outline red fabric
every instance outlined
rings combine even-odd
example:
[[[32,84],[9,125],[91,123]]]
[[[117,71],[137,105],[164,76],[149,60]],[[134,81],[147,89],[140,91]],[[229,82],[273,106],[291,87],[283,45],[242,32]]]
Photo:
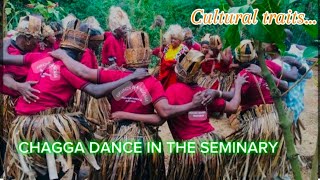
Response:
[[[207,118],[204,120],[190,120],[187,113],[171,119],[167,121],[172,135],[175,140],[188,140],[206,133],[213,131],[214,127],[209,123],[209,114],[212,114],[214,112],[224,112],[226,101],[221,98],[213,100],[212,104],[208,105],[207,108],[209,112]],[[206,90],[203,88],[198,86],[194,87],[191,87],[185,84],[181,83],[176,83],[168,88],[166,91],[166,95],[170,104],[175,105],[180,105],[188,103],[192,101],[193,95],[200,91]],[[191,111],[206,111],[205,107],[200,107]]]
[[[152,55],[158,56],[158,55],[160,52],[160,47],[156,47],[158,48],[154,48],[152,51]],[[165,45],[161,48],[161,52],[165,51],[164,50]]]
[[[38,83],[32,87],[40,91],[40,93],[36,95],[40,98],[35,102],[28,103],[20,96],[17,102],[16,109],[17,114],[22,115],[29,115],[37,113],[44,110],[56,107],[66,107],[70,99],[74,94],[77,89],[83,89],[88,83],[88,82],[76,76],[69,71],[60,60],[54,59],[46,53],[29,53],[25,55],[24,64],[30,67],[26,81],[38,81]]]
[[[276,76],[278,78],[280,78],[282,70],[282,67],[277,64],[273,62],[271,61],[273,60],[266,60],[266,64],[270,72]]]
[[[241,102],[242,110],[246,110],[255,105],[259,105],[263,104],[263,101],[261,96],[259,92],[257,84],[255,80],[255,77],[260,87],[262,93],[265,100],[266,104],[272,104],[273,100],[271,96],[269,88],[265,80],[261,77],[253,74],[249,72],[245,69],[244,68],[241,72],[240,70],[240,75],[242,75],[246,73],[248,77],[247,79],[247,83],[246,83],[242,86],[241,93]]]
[[[6,74],[11,74],[16,82],[25,82],[28,72],[29,68],[25,66],[5,65],[3,71],[4,69],[3,73]],[[20,95],[18,92],[11,89],[5,86],[4,85],[2,89],[1,87],[1,93],[16,97]],[[18,49],[12,45],[11,44],[8,48],[8,53],[12,55],[22,55],[22,54],[19,49]]]
[[[177,76],[174,69],[176,62],[177,61],[166,61],[163,59],[160,66],[159,79],[160,80],[162,85],[165,90],[171,85],[176,83],[177,81]]]
[[[58,40],[57,38],[53,46],[54,49],[58,49],[60,47],[61,39]]]
[[[92,50],[88,48],[87,48],[84,53],[83,52],[82,58],[80,62],[88,67],[93,69],[97,69],[98,67],[98,63],[95,55],[93,50]]]
[[[207,61],[206,61],[201,64],[201,68],[204,73],[208,75],[212,72],[211,71],[213,65],[213,61],[211,60]]]
[[[229,63],[224,64],[226,63],[222,62],[224,60],[219,61],[221,62],[216,61],[215,65],[215,69],[221,72],[226,73],[230,70],[229,67],[232,62],[232,58],[230,58],[228,62]]]
[[[112,33],[110,32],[105,32],[105,39],[102,50],[102,64],[109,64],[109,62],[108,58],[111,57],[116,57],[116,62],[118,66],[126,65],[126,61],[124,55],[126,47],[126,46],[123,39],[116,39]]]
[[[201,47],[201,45],[199,43],[195,42],[194,41],[193,45],[188,46],[186,43],[182,43],[185,45],[186,45],[189,50],[194,49],[195,50],[200,51]]]
[[[186,53],[187,51],[188,53],[188,49],[185,45],[181,44],[182,47],[181,48],[179,52],[175,55],[175,59],[165,59],[165,55],[162,57],[160,67],[159,76],[158,78],[165,90],[171,85],[176,83],[177,81],[177,76],[174,69],[175,69],[175,65],[177,61],[177,59],[181,57],[181,55]],[[169,49],[170,45],[168,45],[164,48],[164,51],[166,54]]]
[[[130,85],[125,87],[121,86],[112,92],[112,97],[110,101],[111,107],[111,112],[122,111],[134,113],[145,114],[154,114],[154,104],[160,100],[160,99],[165,98],[165,94],[163,88],[161,84],[157,79],[152,76],[148,77],[138,81],[132,81]],[[108,70],[104,69],[99,71],[98,83],[105,83],[115,81],[127,76],[133,72],[126,72],[115,70]]]

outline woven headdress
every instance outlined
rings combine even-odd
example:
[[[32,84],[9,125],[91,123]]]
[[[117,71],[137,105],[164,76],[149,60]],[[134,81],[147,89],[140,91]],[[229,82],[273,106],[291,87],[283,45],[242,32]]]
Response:
[[[256,57],[256,53],[253,42],[250,40],[246,39],[241,41],[240,44],[235,50],[236,59],[240,62],[242,62],[242,63],[251,61]]]
[[[125,51],[125,53],[126,63],[128,67],[141,67],[148,66],[150,62],[151,50],[149,44],[149,37],[147,33],[142,31],[137,31],[133,32],[130,32],[127,36],[127,47]]]
[[[39,38],[41,37],[41,28],[42,24],[41,23],[41,19],[31,15],[27,16],[21,17],[18,25],[16,29],[17,33],[17,35],[23,34],[24,35],[30,35],[34,37]]]
[[[210,48],[219,49],[219,51],[222,47],[222,42],[220,36],[216,35],[212,35],[214,36],[210,36],[210,42],[209,40],[210,44],[209,43],[210,47]]]
[[[62,47],[74,49],[82,51],[86,51],[85,50],[88,46],[89,36],[90,30],[87,24],[83,23],[78,19],[71,21],[67,24],[66,30],[64,32],[60,46]]]
[[[111,30],[112,31],[123,26],[126,26],[127,29],[132,29],[132,27],[129,20],[127,13],[125,12],[119,7],[112,6],[110,9],[110,12],[108,20],[109,22],[109,27]]]
[[[175,71],[181,81],[188,83],[196,82],[196,80],[197,76],[200,71],[198,70],[200,69],[202,60],[206,57],[200,52],[192,49],[186,54],[180,62],[176,64],[175,69]]]
[[[170,25],[166,33],[168,33],[170,35],[170,39],[171,41],[171,37],[178,39],[182,41],[184,40],[184,38],[185,34],[183,29],[180,25],[176,24],[174,25]]]

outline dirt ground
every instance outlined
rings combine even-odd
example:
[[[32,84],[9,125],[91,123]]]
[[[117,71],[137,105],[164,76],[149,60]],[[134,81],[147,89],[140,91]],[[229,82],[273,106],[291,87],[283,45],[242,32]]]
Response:
[[[314,68],[314,74],[313,78],[307,81],[304,100],[305,104],[305,109],[300,117],[305,128],[305,130],[302,130],[302,143],[297,145],[297,151],[301,156],[304,163],[302,168],[303,180],[310,179],[311,159],[315,151],[317,138],[318,128],[318,87],[317,89],[318,83],[318,68]],[[233,132],[233,130],[230,126],[228,120],[225,118],[218,120],[211,118],[210,120],[211,124],[215,127],[217,133],[226,136]],[[160,135],[163,141],[173,140],[169,129],[167,123],[160,127]],[[169,159],[169,154],[166,153],[165,158],[166,167],[168,167]]]

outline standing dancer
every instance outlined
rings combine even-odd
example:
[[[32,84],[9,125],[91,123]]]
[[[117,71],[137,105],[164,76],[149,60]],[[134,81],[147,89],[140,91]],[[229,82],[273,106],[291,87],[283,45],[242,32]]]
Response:
[[[109,66],[115,64],[120,67],[125,66],[126,61],[124,55],[126,47],[125,42],[125,38],[127,34],[127,32],[131,30],[132,28],[127,14],[119,7],[112,6],[111,8],[110,8],[108,21],[109,23],[110,32],[105,32],[105,39],[102,50],[102,64],[105,65]]]
[[[211,71],[209,75],[198,79],[198,84],[203,87],[224,91],[229,91],[231,88],[234,81],[235,75],[234,71],[229,67],[232,63],[232,59],[233,59],[232,55],[231,50],[230,48],[226,48],[225,50],[221,50],[223,45],[220,36],[216,35],[212,35],[214,36],[210,36],[209,45],[210,49],[213,53],[212,57],[214,58],[213,62],[209,62],[210,64],[206,63],[211,66]],[[205,67],[206,69],[210,67]]]
[[[259,179],[263,178],[270,179],[276,176],[283,176],[288,170],[288,163],[286,160],[286,151],[284,145],[284,139],[279,123],[277,112],[266,81],[260,76],[252,73],[248,69],[252,68],[251,64],[258,64],[256,57],[256,53],[252,40],[243,40],[235,50],[237,63],[239,64],[240,75],[246,74],[248,83],[243,85],[241,91],[241,111],[237,117],[240,123],[239,131],[238,130],[227,137],[228,140],[237,141],[278,141],[279,145],[275,154],[251,154],[243,155],[235,154],[231,156],[226,166],[227,172],[226,177],[233,179]],[[273,74],[273,78],[278,85],[278,88],[284,90],[288,88],[288,84],[286,82],[279,79]],[[268,65],[271,70],[278,68]]]
[[[30,86],[37,82],[33,81],[26,82],[26,78],[28,73],[29,68],[27,67],[11,65],[4,66],[3,85],[4,85],[1,89],[1,93],[3,94],[4,102],[3,116],[4,132],[4,138],[7,139],[8,137],[7,135],[12,122],[15,116],[14,106],[17,98],[21,95],[26,101],[33,101],[37,99],[37,96],[33,94],[38,91]],[[17,28],[17,34],[11,38],[10,45],[6,50],[9,54],[18,55],[22,55],[36,50],[37,44],[40,39],[41,35],[41,20],[33,16],[27,16],[21,18]]]
[[[201,47],[199,43],[194,40],[194,37],[191,29],[187,27],[188,28],[184,28],[184,33],[185,35],[183,44],[187,46],[189,50],[193,49],[199,51],[200,51]]]
[[[243,78],[239,76],[235,82],[235,93],[230,102],[223,100],[221,92],[210,89],[205,92],[211,96],[216,98],[207,106],[202,106],[187,113],[169,119],[168,122],[169,127],[174,139],[182,143],[184,142],[191,141],[195,142],[198,150],[195,154],[177,153],[171,154],[167,178],[170,179],[219,179],[223,176],[225,159],[220,155],[215,155],[203,154],[199,151],[201,142],[206,141],[223,141],[222,137],[214,132],[214,128],[209,122],[209,112],[227,112],[232,113],[236,111],[240,103],[241,99],[240,93],[242,85],[245,83],[245,78],[243,74]],[[200,68],[200,63],[204,58],[203,54],[194,50],[191,50],[182,61],[177,64],[175,70],[177,74],[179,82],[171,86],[165,91],[170,104],[179,105],[191,101],[192,97],[197,93],[205,90],[205,88],[198,86],[196,82],[196,78]],[[179,92],[184,92],[183,94]]]
[[[160,52],[160,57],[162,57],[160,65],[159,80],[165,89],[166,89],[172,84],[176,83],[177,79],[176,75],[174,71],[175,64],[185,56],[185,53],[189,50],[186,46],[182,44],[182,42],[184,38],[184,33],[182,28],[180,25],[176,24],[177,25],[170,25],[169,29],[167,31],[164,36],[168,36],[170,37],[170,41],[171,43],[164,48],[164,53]]]

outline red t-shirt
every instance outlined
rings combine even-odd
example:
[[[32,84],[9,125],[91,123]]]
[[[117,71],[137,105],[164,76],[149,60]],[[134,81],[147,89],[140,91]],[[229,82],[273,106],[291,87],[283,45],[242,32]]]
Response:
[[[199,43],[195,42],[193,44],[189,46],[185,43],[182,43],[187,46],[189,50],[193,49],[199,51],[200,51],[201,47],[201,45]]]
[[[128,86],[123,85],[112,91],[112,97],[110,101],[111,107],[111,112],[122,111],[133,113],[146,114],[154,114],[154,105],[161,99],[165,98],[165,94],[163,88],[161,84],[157,79],[152,76],[148,77],[142,80],[132,81],[128,83],[127,82]],[[133,72],[125,72],[117,70],[110,70],[103,69],[99,70],[98,83],[106,83],[118,80],[131,74]]]
[[[11,74],[16,82],[24,82],[26,81],[26,77],[28,73],[29,68],[25,66],[7,65],[5,65],[3,71],[4,74]],[[1,93],[9,95],[15,97],[20,95],[19,92],[16,91],[9,88],[5,86],[4,85],[1,89]],[[8,53],[12,55],[22,55],[22,52],[18,49],[12,45],[11,44],[8,48]]]
[[[219,71],[225,73],[226,73],[230,70],[229,67],[232,62],[232,58],[230,58],[228,62],[228,63],[221,62],[223,61],[222,59],[220,62],[216,61],[215,63],[215,67],[214,68]]]
[[[266,81],[261,77],[257,75],[255,75],[249,72],[245,69],[244,68],[241,72],[240,70],[240,75],[242,75],[246,73],[248,77],[247,79],[247,83],[244,84],[241,89],[241,102],[242,110],[246,110],[255,105],[259,105],[263,104],[263,100],[259,92],[258,86],[260,87],[263,97],[265,100],[266,104],[272,104],[273,100],[271,96],[269,88]]]
[[[28,103],[20,96],[17,102],[16,109],[17,114],[22,115],[31,115],[47,109],[58,107],[66,107],[70,99],[74,94],[77,89],[82,89],[90,83],[76,76],[69,71],[60,60],[54,59],[47,53],[27,53],[24,58],[24,64],[30,68],[26,81],[37,81],[39,82],[32,87],[40,91],[40,93],[36,95],[40,98],[35,102]]]
[[[61,39],[56,39],[56,40],[53,46],[54,49],[58,49],[60,47]]]
[[[282,71],[282,67],[277,64],[273,62],[271,61],[273,60],[267,60],[265,61],[268,68],[270,72],[278,78],[280,78]]]
[[[83,52],[82,58],[80,62],[88,67],[93,69],[97,69],[98,67],[98,63],[95,55],[93,50],[92,50],[88,48],[87,48],[84,53]]]
[[[203,72],[208,75],[212,72],[211,71],[214,61],[213,60],[209,60],[204,62],[201,64],[202,73]]]
[[[116,62],[118,66],[121,66],[126,64],[126,61],[124,55],[126,47],[126,46],[123,39],[122,38],[118,39],[116,39],[112,33],[113,32],[105,32],[105,39],[102,50],[102,64],[109,64],[109,62],[108,58],[112,57],[116,57]]]
[[[207,117],[201,120],[190,119],[190,113],[195,112],[204,112],[206,111],[205,107],[200,107],[187,113],[171,119],[167,121],[172,135],[175,140],[188,140],[206,133],[213,131],[214,127],[209,123],[209,114],[212,114],[212,112],[223,112],[225,108],[226,102],[222,98],[214,99],[211,104],[207,106],[208,112],[207,113]],[[192,101],[193,95],[200,91],[206,90],[200,86],[191,87],[183,83],[177,83],[170,86],[166,91],[166,95],[170,104],[175,105],[180,105],[188,103]]]

